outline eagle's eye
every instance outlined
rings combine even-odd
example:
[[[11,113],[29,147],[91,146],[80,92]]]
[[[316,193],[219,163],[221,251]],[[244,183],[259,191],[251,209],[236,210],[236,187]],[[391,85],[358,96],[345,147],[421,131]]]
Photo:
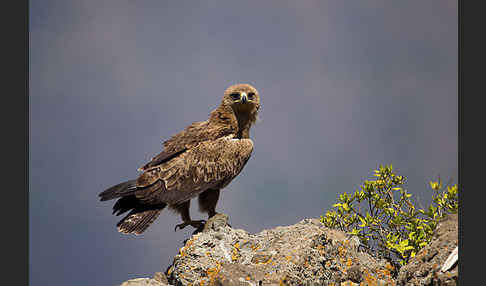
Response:
[[[238,100],[240,98],[240,94],[236,92],[231,94],[230,93],[230,97],[234,100]]]
[[[250,94],[249,92],[247,96],[249,100],[253,100],[255,96],[255,93],[254,92],[250,92]]]

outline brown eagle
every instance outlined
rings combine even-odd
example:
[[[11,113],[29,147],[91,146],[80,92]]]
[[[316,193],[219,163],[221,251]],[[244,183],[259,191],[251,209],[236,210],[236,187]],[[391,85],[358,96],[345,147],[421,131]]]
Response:
[[[205,220],[191,220],[189,211],[191,199],[198,196],[200,210],[208,213],[209,219],[217,213],[215,209],[219,198],[220,190],[229,184],[240,172],[249,159],[253,149],[253,143],[249,136],[250,127],[255,123],[260,105],[259,93],[254,87],[248,84],[237,84],[229,87],[225,90],[221,105],[211,112],[208,120],[200,122],[195,122],[163,143],[163,150],[146,164],[138,169],[141,173],[137,179],[127,181],[114,186],[98,194],[102,201],[118,198],[113,207],[113,214],[119,215],[129,211],[127,215],[117,223],[118,231],[126,234],[133,233],[139,236],[157,218],[163,209],[167,206],[181,215],[183,223],[176,225],[175,229],[190,225],[201,231],[204,225]]]

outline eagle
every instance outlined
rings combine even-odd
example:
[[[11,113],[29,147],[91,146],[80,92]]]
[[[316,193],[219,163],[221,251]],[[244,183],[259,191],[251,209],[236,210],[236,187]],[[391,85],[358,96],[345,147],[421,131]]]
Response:
[[[208,214],[208,219],[217,214],[216,207],[220,195],[220,191],[230,183],[241,171],[251,156],[253,149],[253,143],[249,136],[250,127],[255,123],[260,106],[260,98],[259,93],[251,84],[236,84],[228,87],[225,91],[220,105],[211,112],[207,120],[193,123],[163,142],[162,151],[147,163],[138,169],[141,173],[136,179],[125,181],[109,188],[99,194],[100,200],[104,201],[118,199],[113,207],[113,214],[118,216],[124,213],[128,212],[116,225],[119,233],[140,235],[149,227],[166,207],[181,215],[182,223],[175,226],[175,230],[184,228],[189,225],[196,228],[196,232],[203,230],[205,220],[192,220],[190,214],[190,200],[197,196],[200,211]]]

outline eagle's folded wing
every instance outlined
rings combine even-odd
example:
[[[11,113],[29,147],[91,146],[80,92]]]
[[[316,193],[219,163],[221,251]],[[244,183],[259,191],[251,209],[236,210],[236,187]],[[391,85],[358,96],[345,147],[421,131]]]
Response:
[[[165,162],[181,154],[187,150],[187,148],[183,146],[179,149],[173,150],[165,150],[160,153],[154,157],[147,163],[143,166],[138,169],[139,171],[143,171],[151,167],[156,166]]]
[[[141,174],[137,180],[137,185],[139,189],[134,195],[141,200],[154,203],[161,202],[172,204],[178,204],[194,197],[206,190],[212,188],[223,188],[235,177],[239,174],[251,155],[253,148],[253,144],[251,139],[233,139],[232,135],[213,140],[204,141],[161,164],[147,168],[143,174]]]
[[[164,142],[164,150],[160,153],[151,159],[151,161],[139,168],[139,171],[143,171],[148,169],[151,167],[159,165],[172,159],[178,156],[189,149],[193,148],[201,142],[218,140],[217,139],[234,133],[234,130],[229,126],[222,126],[208,127],[208,121],[202,121],[200,122],[194,122],[182,131],[172,136],[171,138]]]

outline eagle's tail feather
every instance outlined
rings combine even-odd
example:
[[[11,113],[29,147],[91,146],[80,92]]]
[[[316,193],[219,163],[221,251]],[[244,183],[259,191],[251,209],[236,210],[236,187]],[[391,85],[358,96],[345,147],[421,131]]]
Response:
[[[114,199],[114,198],[127,196],[133,194],[137,189],[137,180],[128,180],[130,181],[123,182],[112,187],[106,190],[99,194],[100,200],[103,201]]]
[[[139,199],[137,199],[135,195],[128,195],[117,200],[113,207],[113,213],[117,216],[128,211],[133,209],[134,208],[139,204]]]
[[[144,232],[155,220],[158,217],[162,210],[166,205],[164,204],[158,206],[158,208],[151,207],[149,208],[137,208],[133,209],[130,213],[117,223],[117,227],[119,232],[123,233],[128,234],[132,233],[138,235]]]

